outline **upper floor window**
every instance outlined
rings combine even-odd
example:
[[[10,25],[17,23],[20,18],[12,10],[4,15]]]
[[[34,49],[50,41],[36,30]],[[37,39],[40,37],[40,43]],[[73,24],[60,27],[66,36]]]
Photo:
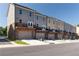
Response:
[[[30,26],[30,23],[28,23],[28,26]]]
[[[45,19],[43,16],[43,23]]]
[[[49,22],[50,24],[50,20],[49,18]]]
[[[22,14],[22,10],[19,10],[19,14]]]
[[[19,23],[22,23],[22,20],[20,18]]]
[[[30,23],[30,26],[32,26],[32,23]]]
[[[32,26],[34,24],[31,22],[27,22],[28,26]]]
[[[30,18],[32,16],[32,12],[30,12],[29,14]]]
[[[37,27],[40,25],[36,24]]]
[[[38,21],[38,17],[37,15],[37,19]]]

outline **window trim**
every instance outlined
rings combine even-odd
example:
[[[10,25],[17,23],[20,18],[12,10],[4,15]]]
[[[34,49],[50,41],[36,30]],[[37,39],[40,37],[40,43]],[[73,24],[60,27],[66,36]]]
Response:
[[[38,21],[38,17],[37,15],[37,19]]]
[[[22,19],[21,20],[20,18],[19,23],[22,23]]]
[[[19,13],[20,14],[22,14],[22,10],[20,8]]]
[[[29,14],[30,18],[32,16],[32,12],[30,10]]]

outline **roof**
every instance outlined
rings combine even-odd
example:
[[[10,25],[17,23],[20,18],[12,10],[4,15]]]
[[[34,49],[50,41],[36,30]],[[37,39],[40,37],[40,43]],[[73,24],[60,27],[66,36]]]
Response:
[[[60,21],[64,23],[74,27],[74,26],[68,23],[64,22],[64,21],[59,19],[55,17],[51,17],[46,15],[43,15],[43,14],[38,12],[35,10],[28,7],[24,6],[14,3],[10,3],[9,6],[10,4],[14,4],[14,5],[22,7],[22,8],[26,8],[35,12],[38,14],[42,15],[42,16],[46,16],[47,17],[56,19],[56,21]],[[9,12],[9,8],[8,6],[8,10]],[[8,16],[8,11],[7,14]]]

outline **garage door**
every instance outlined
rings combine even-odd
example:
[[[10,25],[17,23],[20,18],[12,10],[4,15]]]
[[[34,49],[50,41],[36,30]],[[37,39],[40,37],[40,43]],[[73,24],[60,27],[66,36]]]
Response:
[[[58,34],[58,39],[62,39],[63,35],[62,34]]]
[[[45,34],[43,33],[36,33],[36,38],[39,39],[43,38],[44,39],[45,38]]]
[[[22,33],[21,30],[18,34],[18,38],[21,39],[31,39],[32,37],[32,32],[28,31],[23,31]]]
[[[48,39],[54,39],[55,38],[54,34],[48,34]]]

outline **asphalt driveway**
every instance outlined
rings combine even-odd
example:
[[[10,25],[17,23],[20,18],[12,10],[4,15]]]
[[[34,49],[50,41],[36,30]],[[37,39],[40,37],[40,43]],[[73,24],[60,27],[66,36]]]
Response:
[[[0,45],[11,44],[5,37],[1,37],[0,35]]]

